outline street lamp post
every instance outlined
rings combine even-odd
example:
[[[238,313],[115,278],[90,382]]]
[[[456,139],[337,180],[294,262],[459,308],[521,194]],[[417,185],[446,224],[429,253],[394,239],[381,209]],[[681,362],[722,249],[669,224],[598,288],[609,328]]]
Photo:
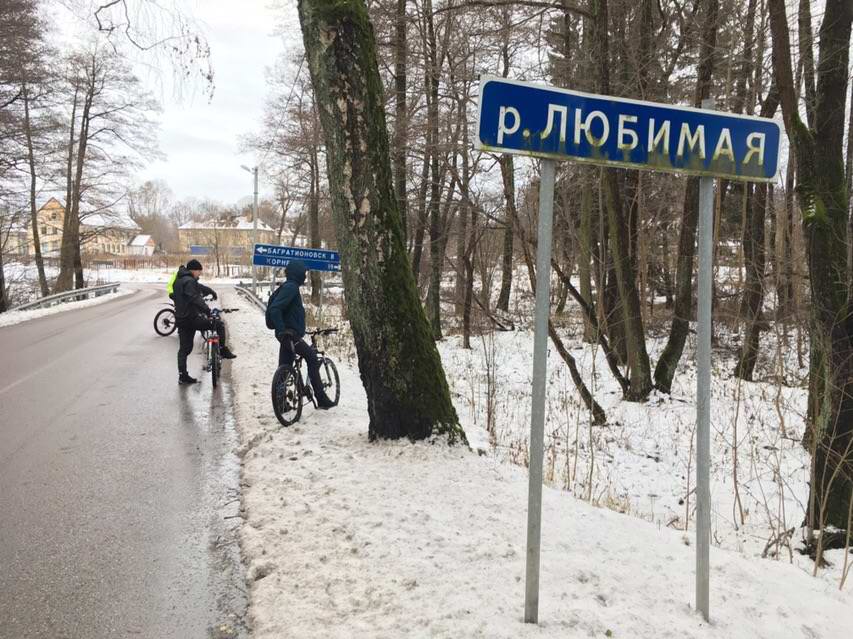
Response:
[[[252,253],[254,253],[254,245],[258,243],[257,228],[258,204],[258,166],[251,168],[241,164],[241,168],[253,174],[253,246]],[[257,285],[256,268],[253,260],[252,265],[252,288],[253,294],[257,296]]]

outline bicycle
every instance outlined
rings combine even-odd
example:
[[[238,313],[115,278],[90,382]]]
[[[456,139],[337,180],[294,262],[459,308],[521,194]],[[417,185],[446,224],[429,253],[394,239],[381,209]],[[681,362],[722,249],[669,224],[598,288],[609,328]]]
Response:
[[[219,335],[215,328],[209,328],[202,331],[202,337],[204,344],[204,356],[207,362],[205,369],[211,373],[212,386],[216,388],[221,371],[221,363],[222,359],[220,354]],[[234,312],[240,310],[237,308],[215,308],[211,310],[211,317],[215,320],[219,320],[222,314]]]
[[[273,376],[271,387],[271,395],[274,413],[281,424],[286,427],[300,420],[303,405],[309,402],[316,408],[317,403],[309,381],[303,375],[302,368],[303,358],[294,352],[293,364],[289,365],[280,365]],[[311,345],[317,353],[320,364],[320,375],[325,392],[334,405],[338,404],[340,397],[340,384],[338,372],[334,363],[324,352],[317,349],[316,337],[330,335],[337,332],[338,328],[328,328],[306,333],[311,339]]]
[[[161,336],[167,336],[172,334],[176,329],[176,323],[174,303],[170,302],[161,305],[168,307],[157,312],[154,319],[154,328],[156,333]]]

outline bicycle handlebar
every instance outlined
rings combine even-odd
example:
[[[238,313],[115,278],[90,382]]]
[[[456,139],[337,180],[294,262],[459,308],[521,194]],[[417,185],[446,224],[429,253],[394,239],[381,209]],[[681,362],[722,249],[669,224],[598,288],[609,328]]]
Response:
[[[328,328],[324,329],[319,329],[311,331],[305,333],[310,336],[323,335],[328,335],[333,334],[338,332],[339,328]]]

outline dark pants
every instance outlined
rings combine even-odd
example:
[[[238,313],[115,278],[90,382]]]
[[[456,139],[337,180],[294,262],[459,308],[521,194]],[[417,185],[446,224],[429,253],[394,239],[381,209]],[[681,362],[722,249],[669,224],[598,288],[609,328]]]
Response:
[[[279,366],[293,364],[294,352],[302,357],[306,363],[308,368],[309,379],[315,395],[318,399],[325,397],[325,393],[319,372],[320,364],[316,350],[304,341],[300,339],[291,339],[286,337],[280,339],[279,362]]]
[[[195,335],[196,331],[201,331],[211,329],[215,329],[219,336],[220,348],[226,347],[226,331],[224,323],[220,320],[213,320],[199,316],[192,320],[182,320],[177,323],[179,342],[179,349],[177,357],[179,373],[187,373],[187,358],[193,349]]]

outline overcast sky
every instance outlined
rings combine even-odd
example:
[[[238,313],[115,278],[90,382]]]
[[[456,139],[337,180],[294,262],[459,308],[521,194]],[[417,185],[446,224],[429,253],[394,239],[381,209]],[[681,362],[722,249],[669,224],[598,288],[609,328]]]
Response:
[[[196,96],[177,101],[152,81],[152,87],[162,102],[160,145],[167,159],[151,164],[139,177],[139,181],[146,179],[163,179],[173,189],[175,200],[188,197],[209,198],[229,203],[252,195],[252,177],[240,168],[240,164],[255,165],[253,154],[239,154],[239,136],[258,130],[266,92],[265,71],[285,49],[302,45],[294,10],[287,12],[283,35],[274,33],[283,15],[282,9],[274,9],[270,0],[197,0],[191,4],[196,18],[201,22],[210,45],[216,86],[212,102],[198,90]],[[291,10],[296,2],[285,2]],[[261,194],[267,190],[262,182]]]

